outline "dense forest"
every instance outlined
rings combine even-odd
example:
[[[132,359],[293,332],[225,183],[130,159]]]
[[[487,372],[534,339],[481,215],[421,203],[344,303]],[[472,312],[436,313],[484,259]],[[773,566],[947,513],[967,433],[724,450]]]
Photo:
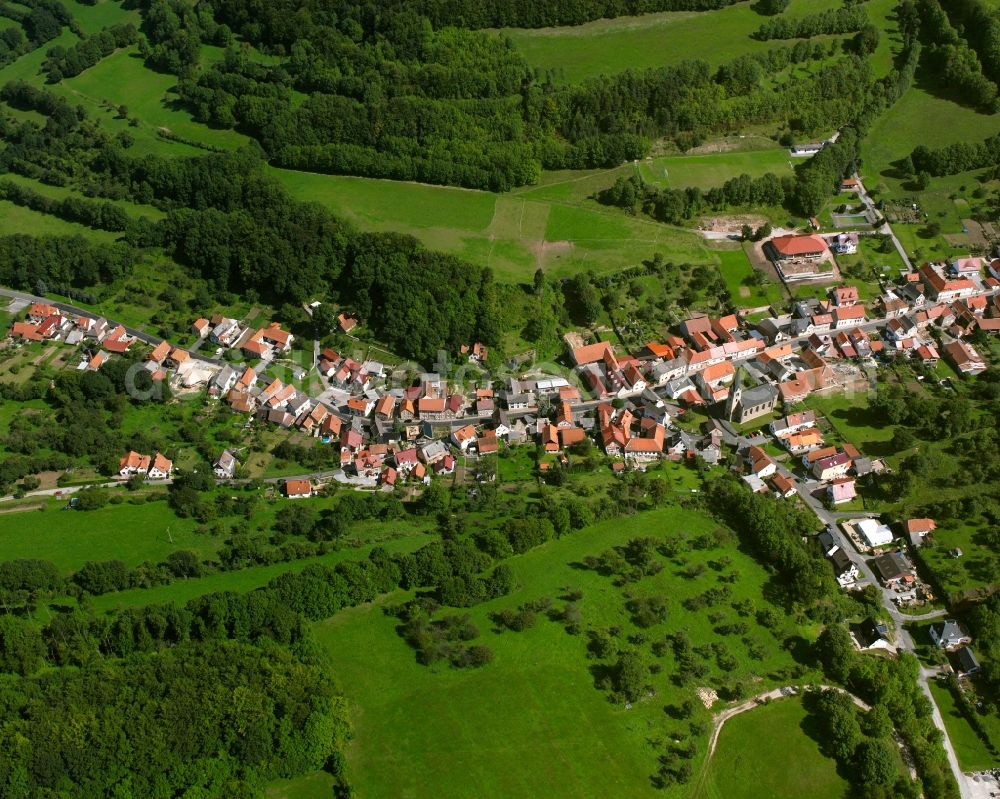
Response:
[[[701,61],[592,79],[579,85],[561,85],[531,69],[511,43],[493,34],[444,25],[439,17],[462,21],[460,3],[389,4],[385,6],[289,0],[257,5],[241,0],[214,0],[194,10],[178,0],[150,0],[143,23],[141,48],[149,66],[178,74],[180,96],[200,121],[239,129],[256,138],[273,164],[289,168],[505,190],[537,180],[540,169],[606,167],[645,155],[652,140],[670,136],[686,147],[708,134],[752,124],[787,122],[806,132],[846,123],[874,80],[863,57],[869,50],[836,40],[777,45],[762,53],[741,56],[716,71]],[[199,54],[203,41],[228,48],[220,61],[199,69]],[[232,44],[234,36],[282,60],[264,65],[247,48]],[[812,76],[792,79],[788,66],[816,60]],[[861,5],[849,11],[851,22],[840,27],[856,31],[867,18]],[[677,7],[713,6],[717,3],[681,2]],[[615,14],[628,10],[628,4],[614,3]],[[552,11],[551,4],[524,4]]]
[[[272,643],[213,642],[205,644],[185,644],[150,655],[134,655],[119,660],[97,659],[81,669],[59,669],[36,676],[6,681],[0,699],[0,736],[6,753],[0,761],[0,794],[11,799],[29,799],[44,795],[73,797],[118,796],[170,797],[179,795],[228,796],[260,796],[266,781],[322,768],[335,761],[348,728],[343,706],[321,666]]]
[[[997,83],[985,74],[980,58],[964,36],[952,25],[946,12],[938,0],[902,0],[897,12],[901,31],[905,37],[919,37],[927,47],[930,68],[940,76],[942,84],[957,91],[964,102],[991,112],[997,97]]]
[[[157,156],[131,157],[129,134],[107,135],[78,107],[23,83],[10,83],[0,93],[13,106],[44,114],[45,124],[8,118],[0,121],[6,143],[0,151],[0,168],[55,185],[77,185],[87,196],[155,203],[169,213],[155,224],[144,218],[132,219],[112,202],[72,197],[55,201],[9,180],[0,183],[0,197],[91,226],[125,233],[124,240],[112,245],[93,244],[74,237],[42,238],[15,236],[0,238],[0,275],[6,284],[32,290],[39,282],[88,288],[112,283],[125,274],[146,249],[161,247],[221,291],[253,291],[278,303],[323,298],[351,307],[381,340],[405,356],[430,362],[441,347],[451,350],[475,340],[495,347],[508,325],[503,297],[512,287],[496,285],[490,270],[423,248],[413,237],[357,232],[317,204],[294,202],[274,179],[264,173],[260,155],[250,147],[239,152],[178,159]]]

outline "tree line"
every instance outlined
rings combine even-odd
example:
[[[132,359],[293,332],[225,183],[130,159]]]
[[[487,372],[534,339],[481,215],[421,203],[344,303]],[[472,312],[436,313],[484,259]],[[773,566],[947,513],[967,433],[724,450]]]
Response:
[[[714,187],[706,192],[697,187],[678,188],[658,187],[647,184],[638,176],[620,177],[612,187],[599,192],[598,201],[617,206],[634,213],[640,211],[659,221],[679,226],[707,209],[720,210],[730,206],[773,205],[787,204],[808,216],[817,213],[831,193],[838,190],[842,178],[854,171],[857,155],[858,137],[854,127],[842,130],[836,142],[829,144],[807,162],[797,167],[795,176],[779,178],[771,172],[754,179],[745,174],[730,179],[720,187]]]
[[[378,6],[390,10],[410,8],[431,21],[435,28],[448,25],[473,29],[507,27],[526,28],[577,25],[594,20],[667,11],[705,11],[719,9],[733,4],[736,0],[558,0],[541,4],[525,0],[502,0],[498,2],[482,3],[475,0],[419,0],[415,4],[401,0],[392,0]],[[370,16],[365,13],[366,3],[355,0],[344,0],[337,4],[338,16],[346,16],[365,26]]]
[[[908,174],[917,174],[925,172],[933,176],[942,176],[987,167],[996,167],[1000,162],[1000,134],[986,138],[980,142],[960,142],[935,148],[931,148],[925,145],[919,145],[911,152],[908,162],[904,161],[903,168]]]
[[[66,8],[57,0],[26,0],[16,6],[7,2],[0,2],[0,15],[18,22],[23,30],[24,36],[2,37],[8,41],[16,40],[16,45],[7,52],[9,62],[24,54],[59,36],[64,25],[76,30],[75,23]],[[20,34],[21,29],[11,29]]]
[[[754,38],[761,40],[803,38],[808,38],[816,36],[857,32],[870,23],[865,7],[861,4],[833,9],[796,18],[777,16],[762,23],[753,34]]]
[[[997,84],[983,73],[983,66],[976,52],[953,25],[939,0],[902,0],[897,10],[897,16],[904,39],[920,37],[926,45],[931,67],[941,76],[943,86],[957,90],[966,103],[992,111],[997,97]]]
[[[950,0],[947,4],[947,14],[954,25],[961,27],[963,37],[978,56],[983,74],[995,84],[1000,84],[1000,10],[981,0]]]
[[[126,231],[132,221],[127,212],[113,202],[93,200],[71,196],[58,199],[43,195],[24,185],[7,179],[0,179],[0,200],[5,200],[14,204],[90,227],[115,232]]]
[[[641,212],[667,224],[680,225],[708,209],[721,210],[733,206],[778,206],[784,203],[787,189],[790,194],[795,190],[792,178],[782,180],[772,173],[767,173],[757,179],[744,174],[728,180],[720,187],[713,187],[706,192],[697,187],[677,188],[659,187],[646,183],[640,176],[619,177],[613,186],[598,193],[598,201],[623,208],[632,213]]]
[[[837,593],[832,572],[824,558],[813,548],[803,543],[802,536],[815,531],[816,521],[809,513],[794,506],[776,503],[770,498],[748,492],[736,479],[727,477],[714,480],[708,484],[705,495],[707,506],[714,509],[737,533],[754,556],[777,574],[780,588],[789,606],[809,607]]]
[[[124,23],[109,27],[67,48],[59,45],[48,50],[43,68],[47,75],[49,82],[56,83],[65,78],[76,76],[116,50],[134,43],[138,40],[138,31],[132,23]]]

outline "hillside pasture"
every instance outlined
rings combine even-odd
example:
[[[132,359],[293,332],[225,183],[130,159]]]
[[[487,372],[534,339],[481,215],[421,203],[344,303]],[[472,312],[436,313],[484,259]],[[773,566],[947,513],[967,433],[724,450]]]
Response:
[[[535,270],[541,268],[554,277],[570,276],[581,268],[606,272],[636,265],[660,250],[676,261],[715,262],[695,234],[647,220],[624,215],[620,210],[600,205],[588,197],[613,183],[619,170],[585,173],[577,178],[554,173],[540,184],[503,195],[437,186],[271,169],[271,171],[297,199],[318,202],[367,230],[401,232],[413,235],[430,248],[441,250],[474,262],[489,265],[502,280],[529,283]]]
[[[65,510],[66,501],[42,500],[44,510],[0,514],[0,560],[35,558],[52,561],[60,570],[67,572],[78,569],[87,561],[121,560],[130,566],[136,566],[146,560],[159,561],[175,550],[186,549],[195,551],[202,557],[210,556],[218,547],[219,541],[195,533],[196,522],[191,519],[180,519],[167,509],[163,501],[138,504],[108,505],[101,509],[86,512]]]
[[[214,129],[198,123],[180,106],[173,93],[177,80],[175,76],[152,71],[145,66],[136,45],[115,52],[78,76],[64,80],[60,85],[96,116],[103,101],[115,106],[126,105],[129,116],[138,118],[143,125],[155,131],[161,129],[169,131],[177,135],[213,146],[234,149],[248,142],[248,138],[232,130]]]
[[[535,29],[502,29],[499,34],[511,40],[529,64],[544,71],[551,71],[557,81],[575,83],[596,76],[671,65],[687,60],[703,60],[715,67],[742,54],[766,51],[775,44],[750,38],[765,18],[752,11],[751,3],[740,3],[718,10],[699,12],[666,12],[599,20],[581,25]],[[785,14],[791,16],[800,16],[838,6],[837,0],[793,0]]]
[[[650,782],[659,746],[687,728],[664,715],[663,706],[694,696],[695,684],[679,688],[670,677],[675,668],[672,653],[662,657],[663,672],[649,677],[655,694],[627,708],[611,702],[594,684],[602,664],[587,658],[587,634],[573,635],[540,613],[536,625],[521,633],[496,631],[490,614],[547,595],[559,608],[569,588],[583,592],[579,604],[585,629],[622,627],[621,641],[641,632],[648,643],[682,629],[696,648],[719,641],[705,610],[686,612],[681,602],[719,583],[712,568],[687,578],[678,572],[678,560],[668,560],[663,570],[628,587],[632,593],[658,592],[670,598],[667,622],[640,630],[624,607],[623,591],[611,579],[581,565],[584,558],[636,536],[697,535],[713,530],[713,521],[696,512],[670,507],[595,525],[508,560],[518,585],[513,594],[467,610],[481,635],[473,641],[493,649],[494,661],[479,670],[419,665],[412,651],[396,633],[397,621],[382,609],[409,596],[399,593],[373,606],[351,609],[316,625],[316,634],[355,711],[355,735],[348,751],[348,778],[359,795],[423,797],[474,795],[478,797],[535,796],[688,796],[683,786],[658,793]],[[761,643],[760,661],[747,657],[738,638],[725,641],[735,658],[729,671],[718,671],[713,662],[696,685],[742,678],[768,683],[773,672],[793,662],[777,640],[750,618],[750,636]],[[763,570],[741,552],[727,546],[725,554],[742,578],[731,586],[733,602],[746,599],[762,606]],[[679,558],[689,564],[711,562],[721,551],[689,549]],[[699,740],[695,768],[704,753],[705,740]],[[286,788],[285,797],[309,796]]]

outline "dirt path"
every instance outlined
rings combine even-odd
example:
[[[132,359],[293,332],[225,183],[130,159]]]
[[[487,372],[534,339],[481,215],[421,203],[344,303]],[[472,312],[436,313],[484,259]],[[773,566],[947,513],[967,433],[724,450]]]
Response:
[[[800,696],[803,690],[810,687],[825,690],[834,690],[849,696],[855,705],[866,712],[870,709],[869,705],[859,698],[840,688],[830,685],[822,684],[815,686],[785,686],[760,694],[745,701],[740,704],[726,709],[716,714],[713,718],[713,725],[708,748],[694,791],[691,795],[699,799],[704,799],[704,793],[710,763],[716,748],[723,727],[728,720],[738,715],[758,707],[764,706],[768,701],[791,697]]]

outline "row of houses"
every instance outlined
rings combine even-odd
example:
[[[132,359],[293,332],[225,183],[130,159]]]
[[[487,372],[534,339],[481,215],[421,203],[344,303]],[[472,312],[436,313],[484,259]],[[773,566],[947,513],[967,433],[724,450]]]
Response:
[[[124,478],[140,475],[152,479],[167,479],[171,477],[173,470],[173,462],[158,451],[152,456],[143,454],[133,451],[129,451],[119,461],[119,475]]]

